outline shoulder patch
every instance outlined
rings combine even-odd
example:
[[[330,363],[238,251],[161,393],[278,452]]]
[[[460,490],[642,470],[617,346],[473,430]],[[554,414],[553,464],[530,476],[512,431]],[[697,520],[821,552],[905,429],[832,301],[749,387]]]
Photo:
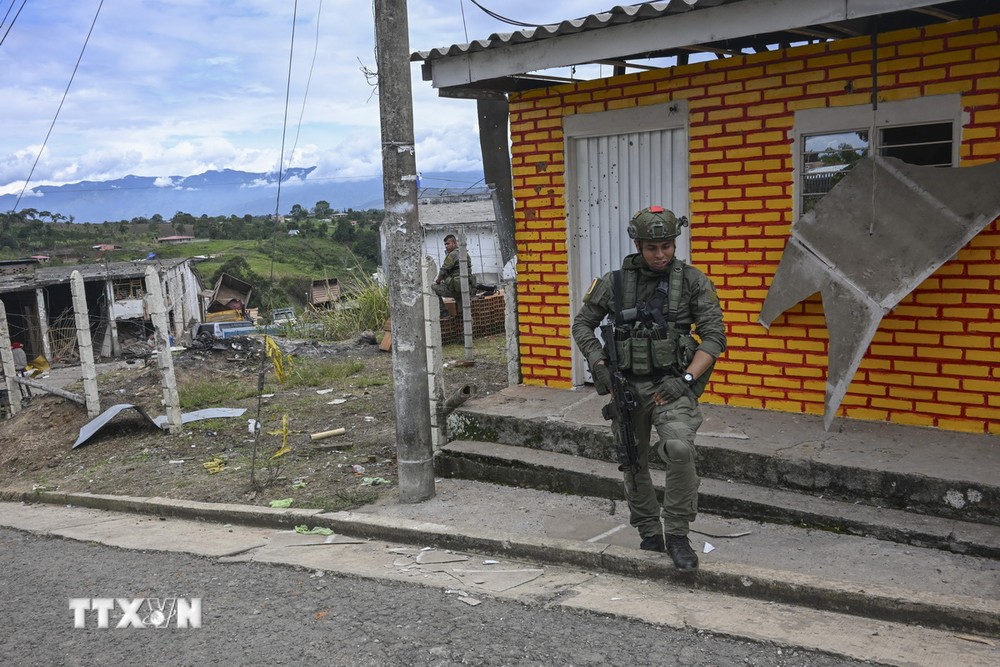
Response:
[[[599,278],[594,278],[587,291],[584,296],[584,301],[589,301],[589,300],[597,285],[599,281]]]

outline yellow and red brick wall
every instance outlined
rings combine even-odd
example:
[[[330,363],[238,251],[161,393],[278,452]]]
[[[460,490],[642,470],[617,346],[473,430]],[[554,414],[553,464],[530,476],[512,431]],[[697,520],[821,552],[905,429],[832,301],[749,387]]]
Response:
[[[564,116],[687,100],[689,111],[691,261],[716,283],[725,313],[730,348],[716,366],[706,402],[811,414],[824,413],[828,335],[818,294],[788,311],[765,330],[756,320],[790,233],[795,192],[792,132],[796,110],[871,104],[872,42],[866,37],[712,61],[529,92],[511,98],[512,164],[518,256],[518,300],[522,372],[525,384],[571,387],[571,344],[563,121]],[[886,315],[841,405],[838,415],[978,433],[1000,433],[1000,222],[996,220]],[[1000,160],[1000,14],[879,35],[876,80],[879,101],[907,100],[942,94],[960,94],[966,119],[961,135],[961,167]]]

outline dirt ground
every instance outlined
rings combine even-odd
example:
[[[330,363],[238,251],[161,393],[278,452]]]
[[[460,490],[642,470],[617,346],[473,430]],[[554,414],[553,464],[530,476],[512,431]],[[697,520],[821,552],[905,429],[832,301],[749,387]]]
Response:
[[[187,348],[173,354],[174,366],[183,405],[187,388],[213,382],[251,387],[244,399],[197,405],[203,407],[246,408],[243,416],[187,422],[178,436],[159,430],[135,410],[125,409],[77,448],[73,446],[90,420],[83,405],[36,389],[21,413],[0,423],[0,488],[21,491],[40,490],[162,497],[200,501],[268,505],[271,501],[292,499],[293,506],[335,510],[356,507],[397,493],[394,391],[391,355],[370,342],[319,343],[276,339],[294,367],[307,368],[321,361],[343,365],[350,373],[317,386],[286,387],[277,383],[273,366],[261,362],[262,339],[241,337],[217,342],[216,349]],[[152,418],[163,414],[161,375],[152,359],[135,358],[114,364],[97,376],[102,411],[122,402],[141,406]],[[461,345],[444,346],[446,394],[468,384],[475,388],[474,396],[493,393],[506,386],[505,337],[495,336],[476,340],[473,366],[462,365],[466,353]],[[313,441],[309,434],[344,428],[345,434]],[[83,395],[82,379],[67,383],[64,390]],[[52,373],[79,377],[79,368],[55,368]],[[264,390],[257,390],[261,368],[266,368]],[[249,420],[256,420],[262,426],[256,438]],[[282,434],[282,416],[288,415],[287,437]],[[275,458],[284,441],[292,449]]]

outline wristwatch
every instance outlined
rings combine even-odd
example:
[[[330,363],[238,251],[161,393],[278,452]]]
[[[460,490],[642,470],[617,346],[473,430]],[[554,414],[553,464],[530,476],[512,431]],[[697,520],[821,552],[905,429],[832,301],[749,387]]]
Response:
[[[685,372],[682,377],[683,381],[690,386],[695,381],[695,377],[689,372]]]

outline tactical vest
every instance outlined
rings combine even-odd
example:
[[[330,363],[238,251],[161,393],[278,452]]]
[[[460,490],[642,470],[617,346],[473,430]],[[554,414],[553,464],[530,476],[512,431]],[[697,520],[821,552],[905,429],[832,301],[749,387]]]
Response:
[[[615,315],[615,342],[620,370],[633,375],[658,379],[666,376],[681,377],[693,359],[698,343],[691,335],[689,325],[678,326],[676,322],[682,295],[684,262],[674,258],[668,270],[668,278],[658,284],[653,297],[646,302],[637,302],[639,273],[636,269],[622,269],[612,272],[614,298],[612,304]],[[710,367],[692,386],[696,395],[700,396],[708,382],[712,370]]]

